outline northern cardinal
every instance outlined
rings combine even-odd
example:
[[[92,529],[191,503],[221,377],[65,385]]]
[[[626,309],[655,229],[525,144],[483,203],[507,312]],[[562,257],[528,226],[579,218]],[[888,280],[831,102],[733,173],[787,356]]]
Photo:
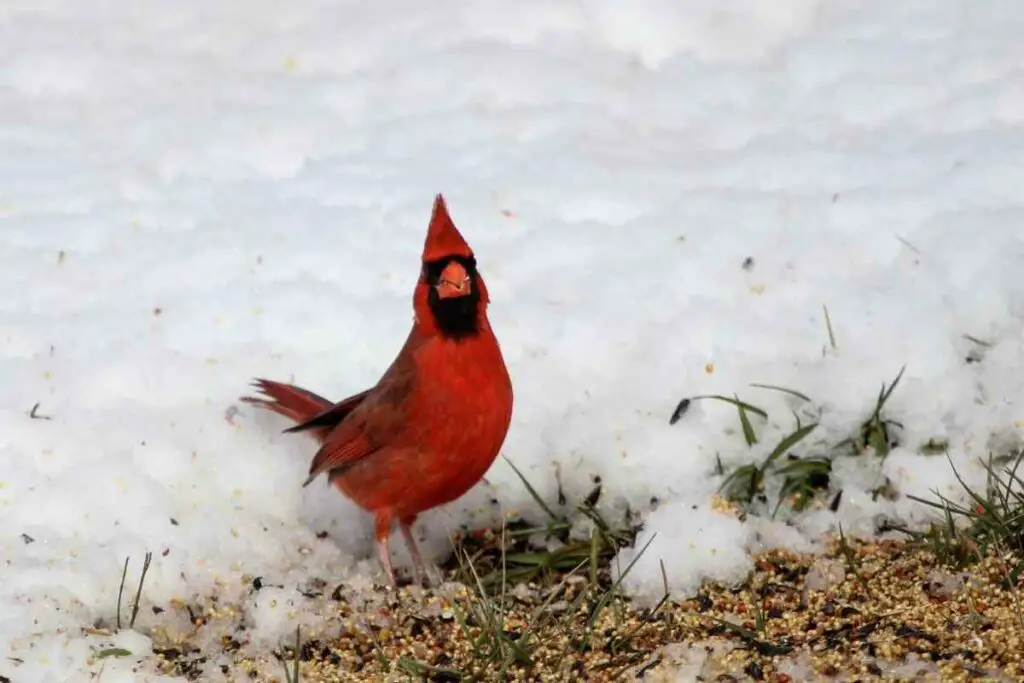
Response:
[[[488,293],[473,253],[451,220],[442,195],[435,199],[422,257],[422,266],[413,297],[414,323],[402,349],[375,386],[336,403],[299,387],[263,379],[253,381],[265,397],[245,397],[241,400],[274,411],[298,423],[284,432],[308,432],[321,442],[303,487],[323,473],[338,490],[373,515],[380,560],[392,586],[397,585],[388,546],[393,524],[397,520],[413,561],[417,581],[422,583],[427,575],[411,529],[419,513],[457,499],[480,481],[495,459],[509,430],[513,404],[512,383],[487,316]]]

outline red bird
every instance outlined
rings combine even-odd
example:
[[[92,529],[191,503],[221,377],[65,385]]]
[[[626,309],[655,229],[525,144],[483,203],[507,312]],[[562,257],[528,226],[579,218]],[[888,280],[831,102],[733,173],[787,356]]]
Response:
[[[511,380],[487,316],[488,292],[472,251],[451,220],[442,196],[436,196],[422,258],[422,267],[413,298],[414,322],[403,348],[374,387],[335,403],[299,387],[262,379],[253,383],[267,398],[247,397],[241,399],[285,416],[298,423],[285,432],[309,432],[322,443],[311,464],[305,486],[322,474],[343,494],[374,515],[377,544],[381,562],[392,586],[397,586],[388,547],[393,523],[397,521],[414,564],[417,581],[425,581],[426,571],[410,527],[420,513],[455,500],[480,481],[497,456],[509,429],[513,404]]]

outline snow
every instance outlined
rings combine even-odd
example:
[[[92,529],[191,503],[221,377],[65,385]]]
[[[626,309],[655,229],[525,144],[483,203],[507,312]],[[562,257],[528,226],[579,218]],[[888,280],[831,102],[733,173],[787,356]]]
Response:
[[[828,530],[871,535],[880,514],[920,524],[928,512],[905,495],[962,495],[946,456],[921,455],[919,445],[941,436],[959,473],[975,486],[985,480],[976,458],[1022,444],[1024,421],[1024,251],[1022,15],[1011,0],[909,0],[905,2],[641,2],[399,3],[113,3],[48,0],[0,7],[0,307],[0,500],[5,532],[0,538],[0,675],[19,681],[86,681],[102,667],[104,681],[159,680],[146,661],[150,631],[177,618],[146,607],[221,590],[247,607],[257,646],[274,646],[303,619],[297,586],[316,576],[361,585],[378,575],[369,518],[324,485],[302,488],[312,442],[279,433],[285,422],[237,403],[252,376],[289,380],[338,399],[374,383],[404,340],[430,201],[439,190],[478,257],[492,295],[491,314],[517,391],[513,427],[503,450],[547,500],[556,499],[556,465],[568,500],[579,500],[602,477],[602,511],[643,511],[641,546],[653,539],[624,582],[641,599],[660,596],[662,562],[674,594],[692,592],[702,579],[741,580],[761,547],[811,548]],[[853,434],[904,364],[886,415],[903,423],[899,446],[883,461],[870,455],[837,459],[832,491],[844,489],[841,507],[739,522],[710,504],[723,479],[714,470],[759,461],[795,426],[792,410],[821,425],[799,449],[813,455]],[[483,483],[457,503],[422,517],[425,550],[441,560],[453,529],[497,523],[503,514],[541,515],[507,463],[499,459]],[[146,551],[154,552],[136,633],[102,636],[81,629],[113,623],[120,573],[128,556],[130,591]],[[698,399],[675,426],[667,418],[681,397],[734,393],[769,412],[751,418],[760,442],[746,448],[733,405]],[[280,602],[245,592],[252,576],[265,576]],[[812,405],[750,383],[786,386],[812,397]],[[870,495],[888,476],[896,500]],[[828,308],[838,348],[830,347],[822,306]],[[132,656],[94,658],[108,647],[124,647]]]

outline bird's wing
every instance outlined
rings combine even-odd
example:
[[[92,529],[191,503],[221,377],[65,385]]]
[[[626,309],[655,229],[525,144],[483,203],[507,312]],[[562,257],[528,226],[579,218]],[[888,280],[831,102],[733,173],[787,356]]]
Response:
[[[307,486],[322,473],[344,469],[376,452],[381,447],[360,434],[342,434],[335,430],[315,455],[310,467],[309,475],[303,485]],[[355,430],[343,430],[349,432]]]
[[[319,428],[328,430],[336,426],[358,406],[367,396],[371,390],[366,390],[334,404],[303,422],[283,431],[290,433],[295,433]]]
[[[313,458],[305,486],[322,473],[345,469],[386,447],[407,428],[409,421],[408,397],[415,383],[416,375],[415,366],[405,354],[400,355],[373,389],[369,390],[327,436],[322,446]]]

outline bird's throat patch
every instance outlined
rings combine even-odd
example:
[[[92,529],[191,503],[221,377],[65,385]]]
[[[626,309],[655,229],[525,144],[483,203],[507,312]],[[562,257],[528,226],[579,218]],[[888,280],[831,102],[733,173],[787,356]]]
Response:
[[[478,319],[480,303],[480,292],[475,257],[453,256],[424,263],[421,280],[429,287],[428,304],[438,329],[443,335],[457,339],[475,334],[478,330]]]

